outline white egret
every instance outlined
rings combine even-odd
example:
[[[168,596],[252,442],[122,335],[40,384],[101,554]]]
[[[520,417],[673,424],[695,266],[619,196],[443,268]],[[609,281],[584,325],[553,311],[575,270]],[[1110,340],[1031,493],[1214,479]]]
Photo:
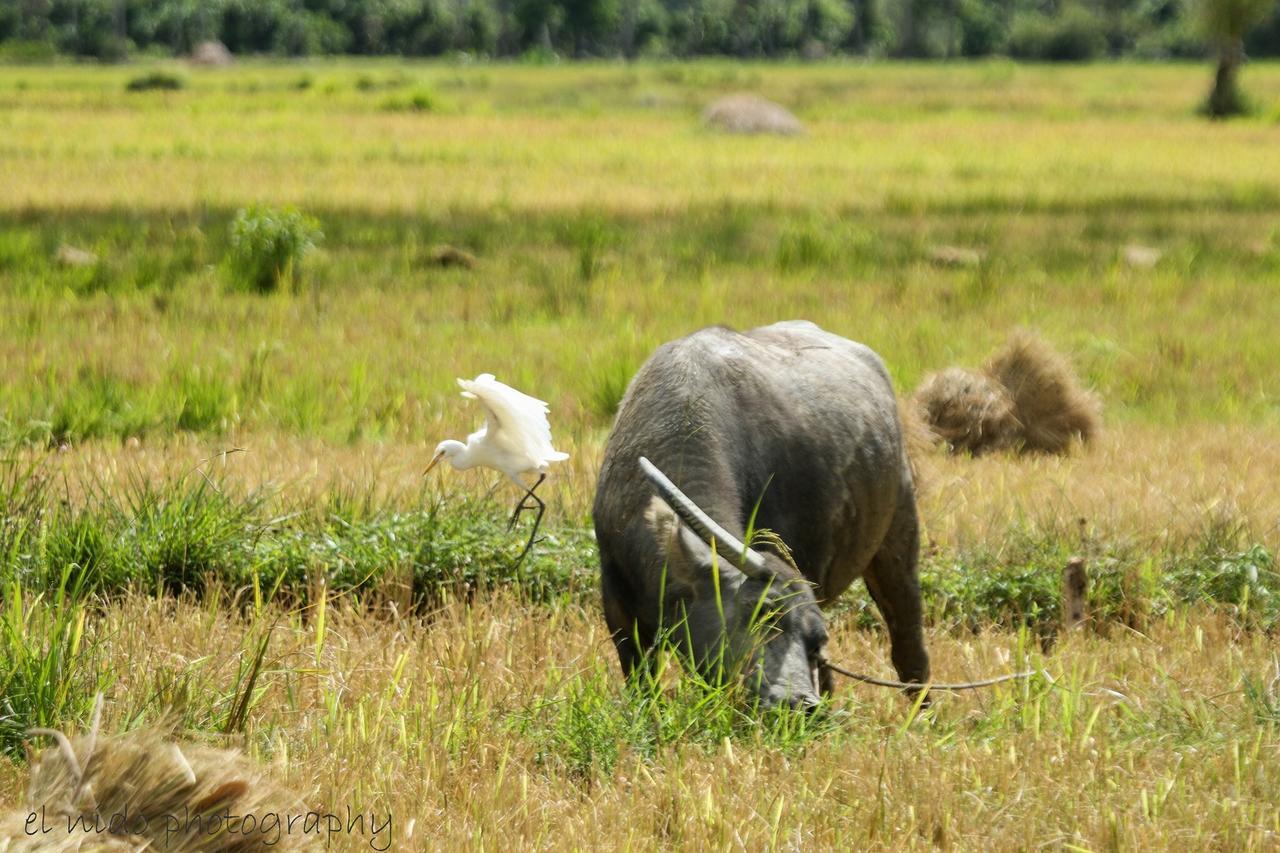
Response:
[[[484,466],[503,473],[524,492],[509,521],[508,530],[512,528],[523,511],[536,508],[537,513],[529,541],[517,561],[522,560],[532,546],[546,505],[534,492],[546,477],[550,464],[568,459],[569,454],[553,449],[547,403],[525,394],[497,380],[493,374],[484,373],[471,380],[457,379],[463,397],[479,400],[485,411],[487,421],[482,428],[469,435],[465,443],[452,439],[439,442],[424,476],[444,458],[458,471]],[[537,481],[530,487],[522,477],[537,474]]]

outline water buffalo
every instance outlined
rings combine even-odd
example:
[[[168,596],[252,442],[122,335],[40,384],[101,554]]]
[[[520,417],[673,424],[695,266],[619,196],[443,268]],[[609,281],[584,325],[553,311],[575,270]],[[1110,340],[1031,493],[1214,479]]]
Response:
[[[809,322],[791,320],[741,333],[725,327],[707,328],[661,346],[636,373],[621,404],[600,471],[594,507],[594,523],[600,551],[604,613],[624,671],[631,676],[665,629],[683,654],[710,677],[728,657],[764,706],[813,707],[830,688],[830,675],[824,664],[828,630],[820,606],[836,599],[855,579],[862,577],[888,626],[893,663],[903,683],[924,683],[929,676],[917,575],[918,527],[914,488],[892,385],[880,357],[865,346],[827,332]],[[755,528],[775,532],[787,548],[741,544],[753,512]],[[714,539],[719,577],[712,575]],[[765,621],[764,633],[750,628]]]

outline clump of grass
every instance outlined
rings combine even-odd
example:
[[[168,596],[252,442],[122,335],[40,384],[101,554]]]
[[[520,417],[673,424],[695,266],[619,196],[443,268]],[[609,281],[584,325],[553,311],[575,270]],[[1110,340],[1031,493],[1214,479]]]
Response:
[[[47,405],[45,418],[30,425],[32,435],[41,434],[50,445],[108,436],[143,435],[164,419],[154,395],[142,393],[131,383],[102,368],[84,365],[70,382],[60,383],[51,377],[46,392],[52,399]]]
[[[440,105],[437,97],[429,90],[420,88],[408,94],[390,96],[382,101],[381,108],[386,111],[395,112],[412,112],[425,113],[437,111]]]
[[[810,225],[806,227],[793,228],[784,232],[779,239],[776,256],[777,265],[781,271],[788,271],[829,265],[838,257],[838,248],[829,234],[817,225]]]
[[[215,372],[197,367],[193,367],[182,373],[178,381],[178,398],[176,425],[178,429],[197,432],[208,431],[219,431],[228,426],[235,413],[235,397],[230,383]]]
[[[601,666],[546,688],[549,698],[516,713],[512,719],[516,732],[536,744],[538,761],[585,781],[608,777],[627,754],[653,761],[663,749],[692,745],[709,753],[726,748],[726,743],[736,742],[788,752],[803,749],[806,744],[836,735],[840,727],[837,715],[822,711],[811,714],[797,713],[786,706],[764,709],[752,702],[739,681],[709,682],[690,668],[675,678],[673,686],[662,670],[679,654],[668,645],[653,655],[658,668],[654,674],[638,676],[619,689]]]
[[[514,563],[523,541],[507,532],[505,522],[484,505],[468,502],[396,508],[368,497],[335,499],[323,512],[285,506],[268,512],[266,492],[238,493],[199,470],[167,483],[137,478],[118,490],[93,489],[80,506],[67,506],[53,496],[35,468],[9,463],[0,468],[0,584],[16,578],[36,591],[55,589],[64,568],[72,567],[85,594],[116,595],[133,586],[203,596],[210,581],[237,589],[253,586],[277,588],[295,600],[306,600],[317,581],[333,592],[378,593],[388,580],[405,581],[417,606],[430,606],[451,595],[474,595],[501,588],[517,588],[532,601],[553,601],[594,588],[594,542],[584,528],[544,529],[546,535],[524,565]]]
[[[584,216],[565,222],[561,229],[561,241],[576,252],[578,279],[584,283],[592,281],[600,270],[605,250],[617,241],[617,235],[612,227],[601,218],[594,216]]]
[[[262,293],[291,288],[296,284],[303,259],[323,237],[315,220],[292,207],[276,209],[255,205],[239,212],[231,225],[229,266],[234,283],[241,288]]]
[[[621,358],[613,358],[596,367],[593,373],[589,395],[590,409],[602,420],[609,421],[616,415],[636,368],[632,360]]]
[[[82,574],[65,565],[54,589],[40,593],[27,590],[15,576],[4,584],[4,601],[0,616],[0,753],[20,757],[26,729],[37,727],[51,728],[86,719],[95,694],[105,685],[106,675],[95,668],[93,641],[85,637],[86,604],[81,583]]]
[[[193,476],[168,488],[137,479],[119,504],[112,503],[106,509],[126,515],[115,520],[121,547],[139,579],[155,588],[173,592],[188,591],[201,592],[209,578],[235,579],[244,576],[243,567],[249,562],[261,495],[251,495],[238,500],[225,494],[207,475]]]
[[[185,85],[184,78],[172,72],[161,70],[154,70],[128,80],[125,89],[130,92],[155,91],[171,91],[183,89]]]

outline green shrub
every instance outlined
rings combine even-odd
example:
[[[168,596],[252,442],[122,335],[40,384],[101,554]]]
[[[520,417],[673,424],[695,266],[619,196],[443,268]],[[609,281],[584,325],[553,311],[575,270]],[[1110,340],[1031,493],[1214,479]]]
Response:
[[[161,70],[154,70],[131,79],[126,85],[126,90],[132,92],[163,90],[179,90],[185,88],[185,79],[173,73]]]
[[[316,221],[292,207],[274,209],[255,205],[240,211],[231,225],[229,267],[235,284],[244,289],[265,293],[295,285],[302,260],[322,237]]]

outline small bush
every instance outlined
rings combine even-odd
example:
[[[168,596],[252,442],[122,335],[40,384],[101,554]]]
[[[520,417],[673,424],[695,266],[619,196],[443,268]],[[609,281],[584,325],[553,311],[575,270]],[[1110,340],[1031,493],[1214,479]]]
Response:
[[[235,284],[244,289],[265,293],[295,285],[302,260],[323,236],[316,221],[293,208],[273,209],[255,205],[239,212],[231,226],[229,267]]]
[[[179,90],[185,88],[185,82],[183,78],[173,73],[160,70],[155,70],[131,79],[126,85],[126,91],[133,92],[163,90]]]
[[[406,95],[387,97],[380,106],[384,110],[394,112],[435,112],[439,107],[436,95],[425,89],[418,89]]]

